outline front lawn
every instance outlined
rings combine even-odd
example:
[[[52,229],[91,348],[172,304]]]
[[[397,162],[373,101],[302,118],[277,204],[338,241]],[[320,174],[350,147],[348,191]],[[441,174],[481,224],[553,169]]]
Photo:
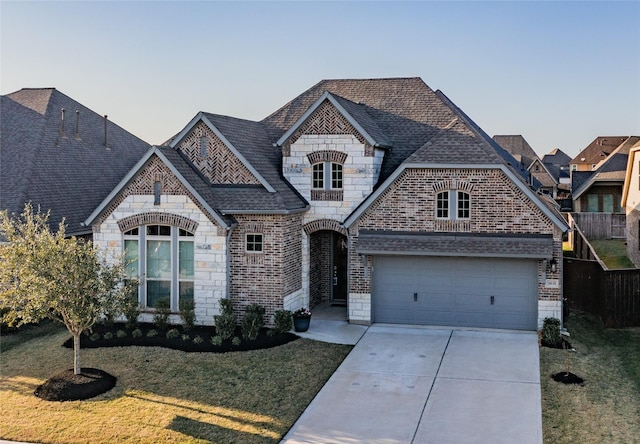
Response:
[[[597,254],[609,269],[614,269],[635,268],[634,264],[630,260],[627,255],[626,250],[625,240],[621,239],[608,239],[604,240],[590,240],[589,242],[595,250]]]
[[[60,345],[70,336],[61,325],[43,336],[32,333],[21,343],[12,337],[12,347],[0,354],[0,439],[55,443],[88,442],[150,442],[278,443],[348,353],[352,347],[301,339],[272,349],[225,353],[189,353],[157,347],[123,347],[82,349],[83,367],[92,367],[104,370],[118,378],[116,388],[88,401],[58,402],[43,401],[33,395],[34,388],[56,373],[72,367],[73,351]]]
[[[576,443],[625,443],[637,442],[640,438],[640,328],[628,329],[604,329],[599,321],[593,317],[572,313],[566,325],[571,335],[569,340],[576,352],[541,347],[540,354],[543,424],[544,442],[549,444]],[[566,370],[567,358],[569,359],[570,371],[585,379],[584,385],[563,385],[552,380],[549,375]]]

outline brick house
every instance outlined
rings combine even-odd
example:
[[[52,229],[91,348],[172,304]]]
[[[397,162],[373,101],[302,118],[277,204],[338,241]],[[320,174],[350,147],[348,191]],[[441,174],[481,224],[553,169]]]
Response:
[[[535,330],[546,316],[560,317],[562,293],[562,235],[568,228],[551,200],[537,194],[528,187],[525,173],[512,167],[516,161],[441,93],[431,89],[419,78],[323,80],[259,122],[201,112],[164,146],[151,148],[85,222],[93,227],[94,241],[115,254],[123,253],[131,260],[130,273],[141,277],[139,300],[151,312],[160,297],[170,297],[172,309],[177,311],[180,298],[195,298],[197,323],[211,324],[221,298],[230,298],[239,314],[247,304],[257,302],[267,307],[268,320],[277,309],[293,309],[325,303],[344,306],[350,323],[382,322],[508,328]]]

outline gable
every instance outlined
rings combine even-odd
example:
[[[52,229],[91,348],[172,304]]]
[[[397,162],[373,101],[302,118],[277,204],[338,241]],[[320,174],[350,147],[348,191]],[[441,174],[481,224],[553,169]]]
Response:
[[[176,146],[207,179],[213,184],[260,185],[261,183],[249,170],[244,164],[204,122],[199,121],[191,130]],[[203,153],[203,144],[205,144],[204,150],[207,152]]]

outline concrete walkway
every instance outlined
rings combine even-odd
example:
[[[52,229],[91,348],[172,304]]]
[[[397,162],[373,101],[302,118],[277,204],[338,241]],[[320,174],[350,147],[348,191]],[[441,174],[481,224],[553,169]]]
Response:
[[[375,324],[367,330],[352,351],[294,425],[282,442],[287,444],[302,443],[378,443],[383,444],[406,443],[502,443],[541,444],[542,438],[541,399],[537,335],[533,333],[439,329]]]

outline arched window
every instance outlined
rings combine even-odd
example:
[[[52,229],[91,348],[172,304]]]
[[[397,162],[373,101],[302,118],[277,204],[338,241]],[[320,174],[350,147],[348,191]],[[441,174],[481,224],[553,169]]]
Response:
[[[470,219],[470,214],[471,204],[470,194],[466,192],[457,190],[445,190],[447,191],[438,192],[436,196],[436,219],[449,219],[453,220],[460,219]]]
[[[193,233],[184,229],[170,225],[152,224],[133,228],[123,233],[124,239],[124,254],[127,266],[127,273],[129,277],[139,279],[138,294],[138,301],[143,308],[153,308],[157,306],[159,300],[167,298],[172,311],[178,311],[181,300],[192,300],[194,296],[194,250]]]

